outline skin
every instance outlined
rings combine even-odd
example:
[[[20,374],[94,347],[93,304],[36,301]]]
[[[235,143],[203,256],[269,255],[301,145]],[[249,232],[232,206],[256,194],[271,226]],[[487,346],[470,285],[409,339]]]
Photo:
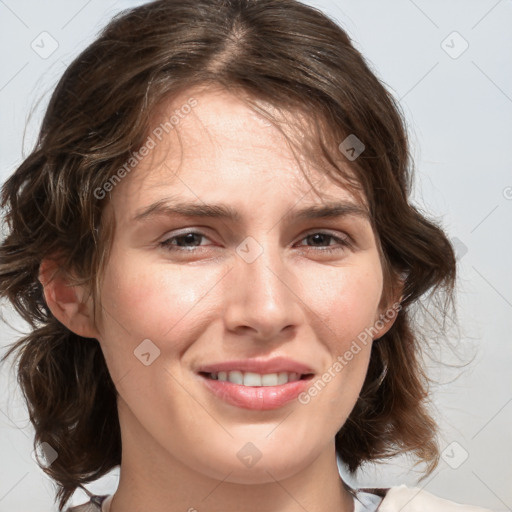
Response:
[[[319,512],[353,510],[352,498],[343,486],[336,465],[334,438],[354,407],[366,375],[371,349],[371,340],[307,405],[295,400],[273,411],[251,411],[230,405],[213,395],[194,372],[198,365],[239,358],[286,356],[310,365],[318,379],[364,330],[373,325],[386,310],[379,306],[383,290],[383,274],[375,236],[368,219],[358,215],[311,220],[283,219],[284,215],[304,207],[339,199],[358,204],[348,191],[327,179],[321,169],[308,168],[310,177],[321,192],[320,199],[311,190],[284,140],[275,127],[260,120],[240,99],[220,89],[194,90],[167,103],[159,113],[167,118],[192,95],[199,103],[113,191],[108,207],[116,222],[112,251],[102,280],[100,315],[93,321],[94,305],[82,287],[69,287],[63,272],[58,273],[50,260],[42,262],[40,275],[48,305],[58,319],[76,333],[99,341],[118,393],[118,407],[123,446],[120,482],[111,507],[112,512],[240,511]],[[138,223],[132,220],[144,207],[171,195],[197,204],[224,203],[236,209],[242,218],[239,224],[226,219],[155,216]],[[161,354],[146,367],[133,353],[145,338],[157,347]],[[250,264],[235,251],[248,236],[256,240],[263,252]],[[258,462],[247,468],[236,455],[250,441],[262,454]],[[175,251],[158,244],[185,231],[201,232],[203,236],[174,240]],[[389,320],[374,338],[382,336],[394,322]],[[353,246],[344,246],[333,237],[348,238]],[[319,232],[326,236],[308,237]]]

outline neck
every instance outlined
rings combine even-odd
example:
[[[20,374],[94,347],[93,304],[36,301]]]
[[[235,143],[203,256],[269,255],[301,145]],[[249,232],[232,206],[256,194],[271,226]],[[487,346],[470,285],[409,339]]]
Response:
[[[243,483],[230,481],[230,474],[207,475],[192,468],[166,451],[136,422],[121,422],[121,430],[123,451],[118,488],[111,502],[110,512],[138,512],[144,510],[155,512],[234,512],[242,509],[246,512],[264,511],[269,512],[353,512],[353,498],[340,477],[337,466],[334,442],[328,444],[316,459],[301,466],[297,460],[298,469],[285,479],[274,479],[272,468],[268,467],[261,473],[256,483],[250,481]]]

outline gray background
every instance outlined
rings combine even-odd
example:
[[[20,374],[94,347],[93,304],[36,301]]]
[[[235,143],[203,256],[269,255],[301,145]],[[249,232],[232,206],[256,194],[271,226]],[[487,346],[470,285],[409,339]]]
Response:
[[[459,364],[473,357],[473,362],[463,369],[453,369],[429,363],[440,384],[432,390],[442,433],[443,458],[432,476],[418,483],[421,467],[414,469],[412,460],[403,456],[385,464],[366,466],[351,483],[362,486],[416,485],[445,498],[499,510],[512,510],[512,339],[512,278],[510,267],[512,220],[512,30],[512,0],[462,0],[326,1],[306,2],[324,10],[345,28],[377,74],[400,101],[406,114],[417,169],[414,202],[441,222],[458,247],[459,267],[458,301],[460,330],[435,352],[443,362]],[[66,67],[118,10],[144,2],[101,0],[53,0],[46,2],[31,0],[0,0],[0,114],[0,183],[12,172],[31,148],[49,94]],[[54,485],[36,465],[32,457],[33,433],[13,376],[3,366],[0,375],[0,512],[27,510],[45,512],[56,510],[53,500]],[[114,492],[118,475],[117,470],[87,487],[94,492]],[[0,328],[0,346],[16,340],[17,332],[3,323]],[[17,329],[24,328],[7,306],[3,308],[4,317]],[[74,504],[87,500],[84,494],[76,492]]]

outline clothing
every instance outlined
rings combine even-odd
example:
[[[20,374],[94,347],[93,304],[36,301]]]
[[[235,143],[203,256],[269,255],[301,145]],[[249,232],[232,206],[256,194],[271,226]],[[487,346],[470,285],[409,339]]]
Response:
[[[355,490],[354,503],[354,512],[492,512],[491,510],[473,506],[461,504],[438,497],[428,492],[415,487],[411,488],[403,485],[386,489],[361,489]],[[93,495],[87,503],[67,509],[63,512],[109,512],[109,508],[113,495]]]

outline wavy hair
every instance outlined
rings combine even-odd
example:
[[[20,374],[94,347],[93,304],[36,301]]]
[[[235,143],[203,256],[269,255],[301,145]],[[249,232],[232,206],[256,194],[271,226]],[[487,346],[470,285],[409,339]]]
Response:
[[[284,132],[292,125],[298,136],[292,146],[327,174],[364,195],[378,243],[384,275],[384,301],[390,300],[399,283],[403,284],[401,308],[391,329],[373,344],[366,380],[354,409],[336,436],[336,452],[352,473],[364,463],[411,451],[432,473],[439,461],[437,425],[429,409],[429,379],[420,357],[427,340],[410,314],[422,298],[435,295],[447,298],[436,314],[444,319],[452,302],[456,271],[455,253],[441,226],[411,205],[412,167],[405,119],[399,104],[381,83],[340,25],[318,10],[294,0],[159,0],[119,13],[68,67],[51,96],[34,149],[4,183],[0,197],[7,231],[0,246],[0,298],[6,298],[30,326],[30,332],[11,346],[1,361],[16,353],[17,375],[35,431],[34,447],[49,443],[59,457],[43,469],[58,485],[57,497],[61,511],[78,486],[101,477],[121,462],[121,436],[116,404],[117,391],[111,379],[98,341],[78,336],[56,320],[46,304],[38,273],[42,259],[58,257],[62,267],[91,289],[97,304],[99,280],[108,258],[114,225],[105,214],[105,184],[147,139],[155,113],[163,102],[194,86],[219,85],[243,98],[252,108]],[[364,143],[364,150],[357,159],[350,159],[338,147],[351,134]],[[288,123],[282,123],[274,112],[290,113]]]

